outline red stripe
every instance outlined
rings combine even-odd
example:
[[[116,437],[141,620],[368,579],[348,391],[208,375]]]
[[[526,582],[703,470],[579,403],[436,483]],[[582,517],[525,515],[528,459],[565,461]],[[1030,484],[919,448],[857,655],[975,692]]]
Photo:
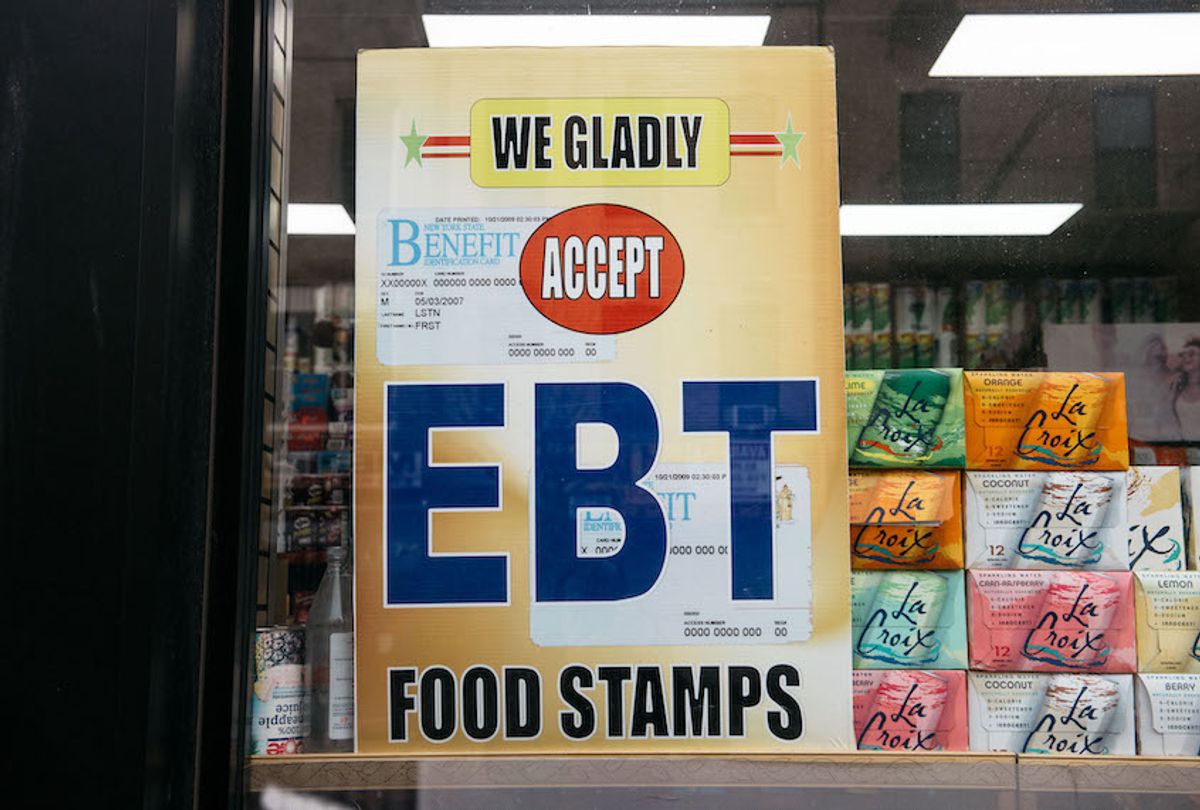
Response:
[[[430,136],[426,138],[424,146],[470,146],[470,136],[446,135],[439,136]]]
[[[731,133],[730,140],[730,144],[752,144],[775,145],[779,143],[775,135],[769,134]]]
[[[783,154],[782,149],[778,150],[765,150],[743,151],[730,151],[731,156],[780,156]]]
[[[422,158],[426,159],[437,158],[468,158],[470,157],[469,153],[426,153],[422,152]]]

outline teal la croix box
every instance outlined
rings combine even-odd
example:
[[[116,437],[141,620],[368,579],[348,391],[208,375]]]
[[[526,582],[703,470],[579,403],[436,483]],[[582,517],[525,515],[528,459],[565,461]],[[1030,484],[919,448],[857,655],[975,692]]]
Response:
[[[968,660],[965,588],[963,571],[860,571],[851,572],[851,593],[853,664],[854,669],[966,669]]]
[[[966,460],[962,369],[953,368],[846,371],[848,449],[850,467],[931,468],[964,468]]]

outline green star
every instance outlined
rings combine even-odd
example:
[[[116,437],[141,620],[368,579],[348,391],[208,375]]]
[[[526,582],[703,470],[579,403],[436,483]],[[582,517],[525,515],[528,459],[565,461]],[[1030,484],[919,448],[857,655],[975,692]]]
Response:
[[[780,166],[785,166],[788,160],[793,160],[799,168],[800,162],[798,151],[798,145],[803,138],[805,133],[793,131],[792,120],[789,112],[785,132],[775,133],[775,136],[783,147],[782,157]]]
[[[400,138],[406,148],[406,154],[405,167],[415,160],[418,165],[423,167],[421,155],[421,150],[428,137],[417,133],[415,118],[412,122],[409,135],[401,135]]]

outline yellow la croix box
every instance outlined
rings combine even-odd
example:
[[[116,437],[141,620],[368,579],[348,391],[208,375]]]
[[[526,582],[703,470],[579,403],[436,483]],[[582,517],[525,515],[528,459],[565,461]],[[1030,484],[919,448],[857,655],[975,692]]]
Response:
[[[1129,464],[1124,374],[1120,373],[977,371],[965,371],[964,394],[966,420],[966,467],[979,470],[1059,470],[1066,469],[1125,470]]]
[[[1135,575],[1135,599],[1137,622],[1138,671],[1152,673],[1200,673],[1200,571],[1137,571]]]
[[[930,471],[908,470],[871,471],[852,470],[849,479],[849,503],[852,567],[856,569],[958,569],[963,567],[963,527],[961,509],[961,474],[957,471]]]

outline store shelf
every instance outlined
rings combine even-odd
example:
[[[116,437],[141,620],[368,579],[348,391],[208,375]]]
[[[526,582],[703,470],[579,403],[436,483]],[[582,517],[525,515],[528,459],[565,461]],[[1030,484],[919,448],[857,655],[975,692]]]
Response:
[[[1200,760],[1147,758],[1064,759],[991,754],[896,755],[879,753],[847,753],[785,757],[751,756],[719,757],[492,757],[407,759],[403,758],[340,756],[259,757],[251,759],[247,772],[250,791],[259,792],[270,786],[298,791],[433,790],[456,788],[516,789],[545,788],[826,788],[1060,792],[1200,794]]]
[[[1200,758],[1121,757],[1060,759],[1046,756],[1019,756],[1017,764],[1021,790],[1027,792],[1093,792],[1179,794],[1200,795]]]
[[[937,788],[1010,789],[1015,786],[1015,758],[1003,755],[953,755],[926,757],[849,753],[795,757],[742,756],[734,757],[647,757],[643,756],[534,758],[516,757],[429,758],[420,759],[298,756],[251,759],[248,771],[251,790],[260,790],[269,785],[301,790],[351,790],[367,788],[397,789],[462,787],[497,788],[588,787],[839,787],[843,786]]]

